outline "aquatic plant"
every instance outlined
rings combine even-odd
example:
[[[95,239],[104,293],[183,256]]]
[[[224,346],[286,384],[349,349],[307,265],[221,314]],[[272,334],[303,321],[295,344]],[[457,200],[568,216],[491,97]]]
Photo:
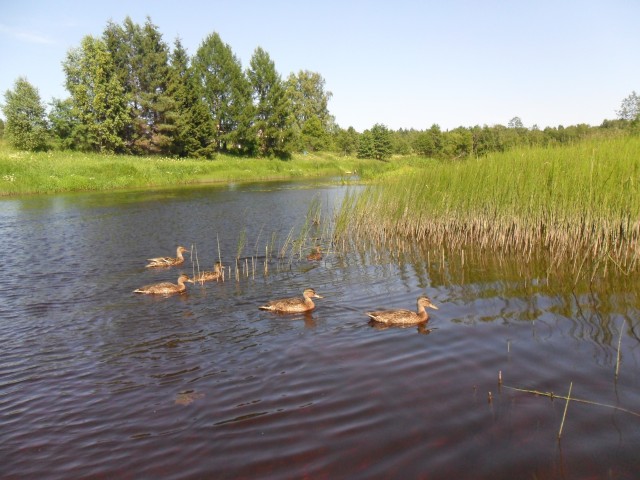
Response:
[[[335,239],[338,243],[371,242],[389,246],[400,245],[404,241],[442,247],[450,252],[472,247],[485,251],[519,253],[525,261],[540,255],[550,260],[550,268],[569,262],[574,272],[585,274],[612,267],[627,272],[638,268],[640,226],[640,137],[619,138],[592,139],[573,146],[518,149],[477,159],[455,162],[432,161],[387,173],[358,195],[346,197],[336,220]]]

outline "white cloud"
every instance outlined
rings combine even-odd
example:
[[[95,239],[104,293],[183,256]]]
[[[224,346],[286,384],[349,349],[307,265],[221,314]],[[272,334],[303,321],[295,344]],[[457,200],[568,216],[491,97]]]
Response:
[[[4,25],[0,24],[0,34],[4,34],[14,38],[18,40],[30,43],[43,44],[54,44],[55,42],[51,39],[47,37],[42,35],[17,28]]]

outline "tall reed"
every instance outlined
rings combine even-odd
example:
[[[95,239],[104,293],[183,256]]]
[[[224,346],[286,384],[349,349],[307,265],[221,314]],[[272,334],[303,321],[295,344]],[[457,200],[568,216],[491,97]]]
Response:
[[[401,238],[459,250],[467,246],[493,251],[518,252],[525,258],[540,255],[549,256],[553,265],[570,262],[574,271],[585,273],[612,267],[625,271],[635,270],[639,267],[640,209],[640,137],[621,138],[590,140],[570,147],[525,148],[477,159],[455,162],[432,161],[391,172],[379,178],[377,184],[369,187],[358,197],[347,196],[336,221],[336,240],[343,243],[347,238],[359,241],[366,239],[387,244]]]

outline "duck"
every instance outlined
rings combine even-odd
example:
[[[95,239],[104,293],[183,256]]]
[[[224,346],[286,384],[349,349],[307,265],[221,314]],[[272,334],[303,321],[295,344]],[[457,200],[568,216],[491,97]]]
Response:
[[[322,255],[321,248],[320,246],[316,246],[314,251],[307,255],[307,260],[314,261],[318,261],[322,259]]]
[[[162,295],[183,294],[186,290],[184,283],[189,280],[189,276],[183,273],[178,277],[177,284],[175,284],[168,282],[162,282],[144,286],[134,290],[134,293]]]
[[[260,307],[258,309],[284,313],[298,313],[311,311],[316,307],[312,299],[313,298],[324,298],[317,294],[313,288],[306,288],[303,292],[303,298],[296,297],[292,298],[288,298],[270,301],[266,304]]]
[[[423,295],[417,298],[417,312],[401,309],[366,312],[367,315],[374,321],[386,324],[405,325],[411,325],[428,322],[429,316],[425,308],[426,307],[438,310],[438,307],[432,303],[430,299],[426,296]]]
[[[197,274],[192,278],[187,281],[191,283],[210,281],[215,280],[217,281],[221,279],[223,275],[222,272],[222,266],[221,262],[216,262],[214,266],[214,271],[203,271]]]
[[[145,268],[164,267],[173,266],[177,265],[181,265],[184,261],[183,252],[189,252],[189,250],[182,246],[178,246],[176,252],[176,257],[161,257],[151,258],[147,259],[148,263]]]

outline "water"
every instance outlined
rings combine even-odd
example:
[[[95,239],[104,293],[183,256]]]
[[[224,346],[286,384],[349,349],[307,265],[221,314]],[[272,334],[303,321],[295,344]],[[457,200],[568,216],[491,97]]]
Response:
[[[562,292],[540,279],[513,275],[511,265],[468,263],[460,269],[428,255],[403,261],[375,261],[367,255],[329,253],[320,263],[297,259],[263,273],[265,245],[282,245],[292,228],[300,228],[314,197],[330,212],[345,192],[344,188],[316,183],[281,183],[192,188],[158,191],[30,197],[0,201],[0,237],[5,250],[0,288],[0,478],[214,478],[218,479],[349,478],[636,478],[640,467],[640,416],[639,360],[637,284],[621,281],[605,292]],[[241,235],[247,238],[242,257],[258,257],[248,275],[190,287],[186,296],[152,298],[131,293],[136,287],[158,281],[175,281],[180,271],[192,272],[190,257],[181,268],[151,271],[144,268],[146,257],[174,254],[176,245],[196,246],[199,266],[210,270],[220,251],[226,266],[233,264]],[[420,293],[427,293],[438,306],[427,327],[381,329],[369,324],[364,311],[388,307],[413,308]],[[256,307],[270,299],[298,295],[309,285],[324,296],[313,313],[287,316],[261,311]],[[569,403],[560,442],[557,438],[567,402],[525,392],[515,388],[566,395],[572,383],[571,397],[596,403]],[[619,376],[615,378],[619,337],[621,357]]]

